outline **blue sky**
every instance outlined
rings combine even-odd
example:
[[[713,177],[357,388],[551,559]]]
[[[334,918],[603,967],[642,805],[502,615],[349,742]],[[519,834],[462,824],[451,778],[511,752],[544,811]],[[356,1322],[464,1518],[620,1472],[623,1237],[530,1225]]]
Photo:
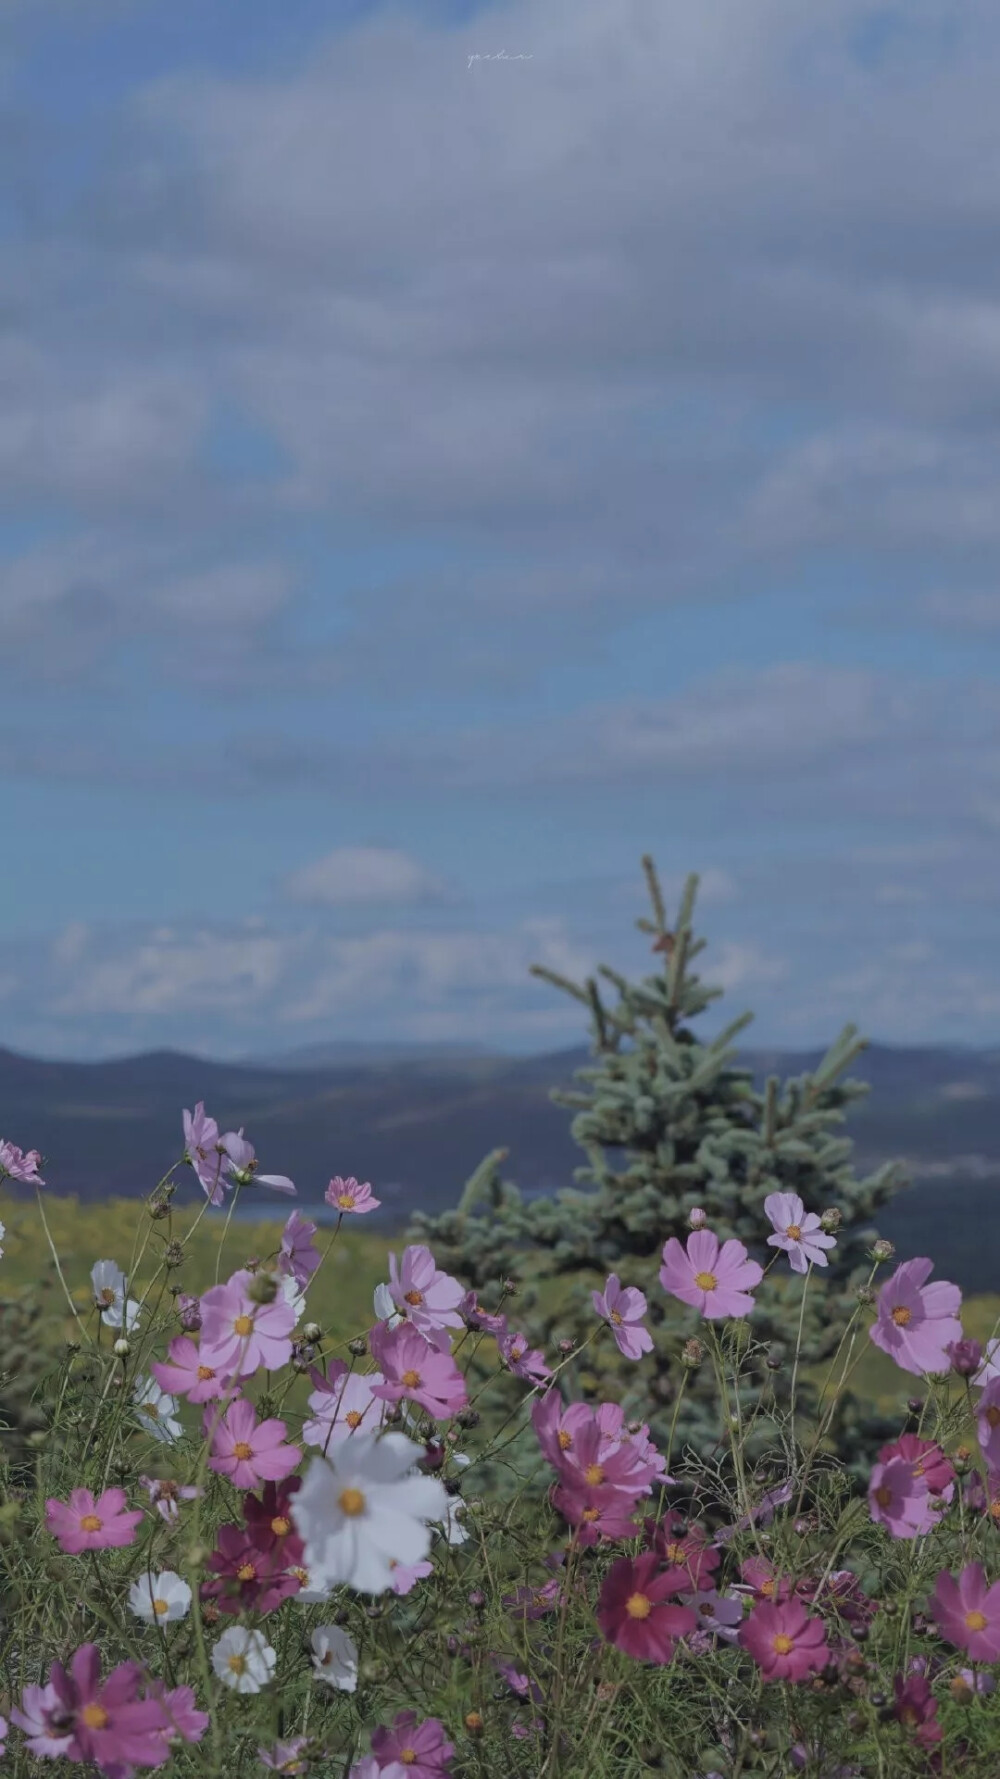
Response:
[[[13,0],[0,38],[0,598],[1,1042],[35,1054],[92,1058],[169,1044],[223,1057],[329,1039],[470,1041],[530,1052],[583,1040],[576,1009],[527,973],[536,961],[580,979],[598,963],[644,973],[642,852],[655,855],[674,908],[687,871],[699,872],[703,975],[727,991],[702,1030],[753,1007],[759,1043],[821,1045],[849,1019],[881,1041],[998,1043],[1000,827],[1000,118],[1000,16],[984,3],[836,4],[532,0],[530,4],[160,4],[158,0]]]

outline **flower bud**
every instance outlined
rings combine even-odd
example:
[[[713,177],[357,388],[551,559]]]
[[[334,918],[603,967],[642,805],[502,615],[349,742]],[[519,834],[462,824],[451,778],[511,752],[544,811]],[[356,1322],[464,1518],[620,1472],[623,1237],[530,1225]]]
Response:
[[[695,1369],[703,1363],[705,1355],[705,1350],[701,1342],[696,1338],[691,1338],[684,1343],[681,1356],[683,1365],[690,1369]]]
[[[456,1417],[459,1426],[465,1429],[475,1428],[480,1422],[480,1412],[470,1406],[459,1411]]]
[[[981,1368],[983,1353],[981,1344],[973,1338],[963,1338],[950,1344],[946,1349],[951,1359],[953,1372],[963,1377],[971,1377]]]
[[[348,1343],[348,1350],[351,1355],[358,1358],[365,1356],[368,1351],[368,1344],[367,1339],[363,1336],[359,1336],[351,1339]]]
[[[274,1302],[278,1296],[279,1288],[277,1279],[270,1273],[260,1272],[252,1278],[247,1289],[247,1294],[251,1302],[263,1306]]]
[[[873,1245],[871,1252],[872,1258],[878,1262],[883,1262],[892,1258],[896,1251],[894,1246],[889,1240],[879,1239]]]
[[[567,1356],[573,1352],[576,1344],[573,1340],[567,1339],[559,1340],[558,1346],[558,1350],[562,1355]]]
[[[868,1306],[875,1303],[877,1294],[869,1285],[863,1284],[857,1288],[856,1295],[857,1301],[864,1306]]]
[[[317,1323],[313,1322],[306,1323],[302,1330],[302,1338],[311,1343],[318,1343],[322,1338],[322,1329]]]
[[[952,1678],[949,1684],[949,1690],[954,1701],[960,1705],[969,1705],[975,1697],[974,1691],[962,1675],[958,1674]]]
[[[470,1735],[475,1736],[482,1734],[484,1727],[484,1721],[481,1715],[478,1711],[473,1710],[466,1714],[464,1721],[465,1727]]]
[[[918,1416],[922,1412],[924,1405],[924,1400],[915,1396],[907,1399],[907,1408],[911,1415]]]
[[[169,1269],[175,1269],[183,1265],[184,1255],[183,1244],[177,1240],[167,1245],[164,1255],[164,1264]]]
[[[468,1593],[468,1603],[476,1609],[481,1608],[485,1603],[485,1595],[480,1588],[475,1588]]]
[[[703,1208],[699,1207],[695,1207],[690,1211],[688,1220],[689,1226],[692,1230],[699,1230],[705,1227],[707,1220],[707,1214]]]
[[[170,1205],[162,1199],[155,1199],[148,1206],[148,1214],[152,1220],[161,1220],[167,1217],[170,1212]]]
[[[835,1207],[830,1207],[822,1213],[820,1219],[820,1226],[823,1233],[830,1234],[836,1234],[841,1225],[842,1217],[840,1210]]]
[[[127,1358],[132,1350],[129,1342],[126,1338],[122,1337],[114,1341],[113,1351],[116,1357],[123,1360]]]
[[[513,1276],[506,1276],[503,1282],[503,1292],[505,1296],[516,1296],[519,1291],[519,1282],[517,1278]]]
[[[177,1307],[182,1326],[186,1332],[193,1333],[200,1331],[202,1324],[200,1301],[198,1297],[182,1293],[177,1297]]]

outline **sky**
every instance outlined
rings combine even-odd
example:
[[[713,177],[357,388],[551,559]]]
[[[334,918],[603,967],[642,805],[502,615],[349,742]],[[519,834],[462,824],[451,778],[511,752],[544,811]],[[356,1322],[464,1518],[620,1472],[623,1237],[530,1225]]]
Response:
[[[744,1042],[798,1048],[830,1043],[849,1020],[876,1042],[1000,1043],[1000,11],[987,0],[838,0],[400,1],[274,0],[5,0],[0,38],[0,1044],[35,1055],[87,1060],[165,1046],[228,1058],[331,1040],[466,1042],[519,1054],[586,1042],[580,1005],[528,972],[537,962],[580,982],[601,963],[637,978],[657,967],[635,919],[651,914],[639,860],[652,853],[674,914],[686,874],[698,871],[699,974],[726,992],[695,1028],[707,1038],[748,1007],[757,1017]]]

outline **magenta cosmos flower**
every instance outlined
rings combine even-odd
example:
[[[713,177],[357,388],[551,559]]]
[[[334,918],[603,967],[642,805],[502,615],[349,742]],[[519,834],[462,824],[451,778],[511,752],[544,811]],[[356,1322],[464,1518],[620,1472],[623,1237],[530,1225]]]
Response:
[[[198,1405],[218,1399],[227,1393],[232,1380],[222,1375],[213,1367],[203,1363],[197,1344],[187,1336],[180,1336],[170,1340],[167,1361],[157,1361],[150,1364],[150,1372],[163,1389],[170,1393],[186,1396],[191,1403]]]
[[[360,1183],[353,1176],[346,1179],[336,1175],[330,1181],[324,1195],[325,1202],[342,1214],[366,1214],[379,1208],[381,1201],[374,1197],[370,1183]]]
[[[937,1721],[938,1703],[931,1691],[929,1679],[919,1674],[905,1679],[900,1673],[894,1677],[894,1716],[899,1723],[914,1733],[914,1738],[918,1745],[928,1749],[943,1739],[943,1728]]]
[[[375,1325],[369,1337],[370,1350],[385,1381],[373,1388],[372,1396],[392,1403],[406,1398],[419,1404],[435,1419],[447,1419],[467,1405],[468,1396],[464,1377],[450,1354],[433,1345],[415,1328],[404,1322],[390,1330],[383,1322]]]
[[[404,1712],[397,1715],[391,1728],[377,1728],[371,1738],[372,1752],[383,1770],[392,1763],[398,1763],[410,1779],[446,1779],[455,1747],[446,1739],[442,1723],[434,1717],[418,1723],[415,1712]]]
[[[462,1328],[463,1320],[458,1308],[465,1296],[464,1288],[457,1280],[437,1268],[431,1251],[421,1244],[406,1247],[399,1265],[394,1252],[389,1255],[390,1280],[388,1290],[400,1314],[437,1346],[447,1344],[446,1328]]]
[[[643,1291],[633,1287],[623,1288],[617,1275],[611,1273],[602,1292],[591,1292],[594,1311],[609,1324],[619,1350],[627,1359],[638,1360],[644,1353],[653,1350],[653,1338],[641,1321],[647,1310],[647,1301]]]
[[[690,1587],[689,1577],[683,1570],[663,1570],[655,1553],[648,1553],[635,1559],[620,1558],[612,1565],[602,1585],[596,1615],[604,1639],[635,1659],[665,1665],[672,1659],[677,1638],[695,1630],[698,1622],[694,1610],[669,1602]]]
[[[91,1762],[107,1773],[135,1767],[159,1767],[170,1757],[167,1735],[172,1727],[158,1699],[140,1697],[141,1671],[135,1663],[125,1663],[114,1669],[102,1684],[98,1649],[94,1644],[83,1645],[75,1652],[68,1671],[58,1662],[53,1662],[47,1687],[26,1687],[19,1710],[12,1711],[13,1721],[26,1732],[30,1751],[39,1755],[63,1754],[70,1760]]]
[[[800,1600],[790,1598],[782,1601],[765,1601],[757,1605],[740,1629],[738,1640],[758,1664],[764,1681],[787,1679],[796,1682],[824,1666],[828,1656],[825,1627],[822,1620],[809,1614]]]
[[[954,1494],[955,1470],[938,1444],[911,1435],[903,1435],[900,1439],[882,1447],[870,1477],[869,1503],[872,1520],[885,1524],[894,1537],[911,1538],[930,1532],[940,1520],[940,1509],[933,1504],[941,1500],[950,1503]]]
[[[779,1192],[770,1194],[764,1201],[764,1209],[775,1233],[768,1238],[768,1245],[787,1251],[792,1271],[804,1274],[810,1263],[825,1267],[828,1263],[825,1251],[837,1245],[834,1237],[821,1231],[821,1218],[815,1213],[806,1214],[802,1199],[794,1193]]]
[[[96,1499],[88,1489],[72,1490],[67,1504],[51,1498],[46,1502],[46,1527],[67,1554],[78,1554],[83,1551],[125,1547],[134,1543],[137,1527],[144,1517],[142,1509],[126,1510],[126,1493],[120,1488],[109,1488]]]
[[[746,1247],[737,1239],[730,1239],[721,1248],[717,1237],[709,1230],[696,1230],[689,1236],[685,1250],[676,1237],[671,1237],[664,1247],[659,1279],[665,1291],[698,1310],[708,1320],[748,1314],[755,1306],[750,1290],[762,1281],[763,1271],[759,1264],[748,1257]]]
[[[227,1158],[223,1149],[217,1122],[205,1113],[204,1102],[198,1102],[193,1115],[185,1108],[182,1113],[185,1144],[185,1157],[191,1165],[211,1204],[218,1206],[223,1202],[227,1183],[225,1176]]]
[[[927,1284],[934,1263],[924,1256],[901,1264],[879,1292],[876,1321],[869,1330],[871,1340],[903,1369],[916,1375],[944,1372],[950,1370],[949,1345],[963,1337],[958,1314],[963,1299],[959,1286],[943,1281]]]
[[[963,1650],[974,1660],[996,1661],[1000,1655],[1000,1582],[988,1585],[982,1564],[972,1563],[964,1568],[957,1580],[945,1571],[940,1572],[930,1604],[930,1611],[945,1638],[956,1647]]]
[[[257,1423],[254,1406],[244,1399],[231,1404],[215,1431],[209,1467],[228,1478],[237,1489],[252,1489],[263,1480],[277,1481],[289,1476],[303,1455],[299,1447],[285,1443],[286,1424],[276,1418]],[[206,1433],[216,1417],[213,1410],[206,1411]]]
[[[296,1320],[296,1309],[280,1295],[268,1304],[256,1304],[248,1294],[254,1277],[249,1271],[239,1270],[224,1284],[212,1288],[201,1297],[202,1320],[200,1354],[202,1363],[235,1377],[248,1377],[259,1369],[278,1370],[290,1360],[292,1347],[290,1336]]]
[[[496,1337],[499,1356],[507,1368],[516,1376],[534,1384],[544,1383],[552,1375],[540,1349],[530,1349],[527,1337],[522,1333],[503,1332]]]
[[[45,1184],[38,1171],[42,1160],[41,1154],[36,1150],[31,1150],[25,1153],[16,1145],[4,1140],[0,1140],[0,1178],[9,1177],[19,1181],[40,1186]]]
[[[321,1256],[311,1242],[317,1231],[317,1225],[303,1218],[296,1209],[288,1219],[283,1230],[277,1264],[280,1272],[293,1277],[300,1289],[305,1290],[313,1274],[320,1264]]]

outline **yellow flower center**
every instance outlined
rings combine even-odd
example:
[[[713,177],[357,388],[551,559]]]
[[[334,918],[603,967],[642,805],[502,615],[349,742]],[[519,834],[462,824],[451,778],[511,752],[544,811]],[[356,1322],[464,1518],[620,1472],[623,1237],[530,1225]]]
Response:
[[[284,1537],[291,1531],[291,1523],[285,1516],[278,1516],[271,1520],[271,1528],[277,1537]]]
[[[801,1226],[795,1224],[791,1224],[786,1227],[786,1236],[796,1241],[801,1240],[802,1233]]]
[[[232,1654],[227,1659],[227,1666],[232,1673],[238,1676],[242,1675],[245,1671],[247,1665],[245,1656],[238,1654]]]
[[[887,1508],[890,1504],[892,1500],[892,1494],[891,1489],[887,1486],[883,1485],[875,1490],[875,1498],[878,1504],[883,1508]]]
[[[623,1319],[619,1312],[612,1310],[610,1314],[610,1321],[616,1326],[621,1326],[623,1323]]]
[[[234,1446],[234,1456],[239,1460],[245,1462],[253,1458],[253,1450],[250,1444],[244,1441],[237,1441]]]
[[[82,1517],[80,1521],[80,1529],[87,1533],[95,1533],[101,1530],[102,1526],[102,1521],[98,1515],[91,1513]]]
[[[594,1507],[583,1510],[580,1518],[587,1523],[591,1523],[597,1519],[600,1515],[600,1510]]]
[[[785,1633],[778,1633],[772,1639],[772,1646],[776,1654],[786,1655],[793,1649],[793,1639]]]
[[[1000,1423],[1000,1407],[993,1405],[986,1409],[984,1418],[986,1419],[990,1427],[994,1430]]]
[[[769,1578],[760,1583],[759,1590],[762,1595],[768,1598],[772,1597],[775,1589],[775,1584],[774,1580]]]
[[[84,1706],[80,1713],[81,1719],[88,1730],[99,1730],[105,1728],[109,1720],[109,1714],[100,1704],[91,1703]]]
[[[215,1370],[206,1366],[199,1364],[197,1371],[198,1380],[203,1382],[213,1379],[216,1375]]]
[[[346,1210],[353,1209],[355,1202],[354,1196],[349,1193],[343,1193],[337,1196],[336,1202],[339,1208]]]
[[[644,1620],[649,1616],[652,1609],[652,1603],[646,1595],[637,1591],[628,1598],[625,1609],[628,1616],[633,1619]]]
[[[419,1386],[421,1382],[421,1374],[412,1368],[403,1373],[400,1381],[409,1388],[414,1388]]]
[[[707,1271],[702,1271],[695,1275],[694,1282],[699,1289],[706,1292],[717,1290],[717,1279],[715,1275]]]
[[[115,1301],[115,1293],[113,1288],[105,1287],[101,1292],[98,1301],[105,1307],[111,1307]]]
[[[363,1418],[362,1413],[356,1410],[352,1410],[347,1413],[345,1417],[347,1425],[353,1430],[357,1428],[361,1423]]]
[[[241,1582],[248,1582],[256,1579],[256,1571],[254,1566],[251,1562],[246,1562],[236,1571],[237,1579]]]
[[[355,1517],[363,1513],[365,1506],[365,1496],[359,1488],[349,1487],[343,1490],[338,1499],[338,1504],[342,1513],[349,1517]]]
[[[169,1610],[169,1603],[161,1597],[157,1597],[152,1600],[152,1608],[154,1613],[157,1617],[165,1615]]]
[[[985,1615],[979,1610],[973,1610],[965,1615],[964,1621],[968,1629],[974,1632],[981,1632],[987,1628],[988,1621]]]
[[[572,1437],[567,1431],[560,1429],[557,1435],[557,1442],[561,1450],[565,1451],[571,1448],[572,1444]]]
[[[584,1479],[587,1484],[591,1486],[597,1486],[603,1483],[605,1475],[603,1467],[598,1464],[591,1464],[584,1469]]]
[[[412,1748],[408,1747],[400,1751],[399,1759],[403,1765],[412,1765],[416,1763],[417,1757],[416,1751]]]
[[[292,1576],[299,1580],[300,1584],[304,1587],[308,1585],[309,1579],[309,1575],[307,1570],[301,1567],[293,1567],[288,1571]]]
[[[253,1318],[246,1314],[241,1314],[235,1318],[233,1325],[233,1329],[236,1334],[242,1338],[250,1335],[253,1330]]]
[[[159,1409],[156,1403],[152,1402],[142,1404],[141,1412],[145,1413],[148,1417],[155,1420],[159,1418]]]
[[[912,1312],[909,1307],[902,1305],[898,1305],[891,1311],[891,1318],[895,1325],[902,1327],[908,1325],[912,1318]]]
[[[423,1294],[417,1290],[413,1289],[405,1293],[404,1300],[414,1308],[422,1304],[424,1300]]]

